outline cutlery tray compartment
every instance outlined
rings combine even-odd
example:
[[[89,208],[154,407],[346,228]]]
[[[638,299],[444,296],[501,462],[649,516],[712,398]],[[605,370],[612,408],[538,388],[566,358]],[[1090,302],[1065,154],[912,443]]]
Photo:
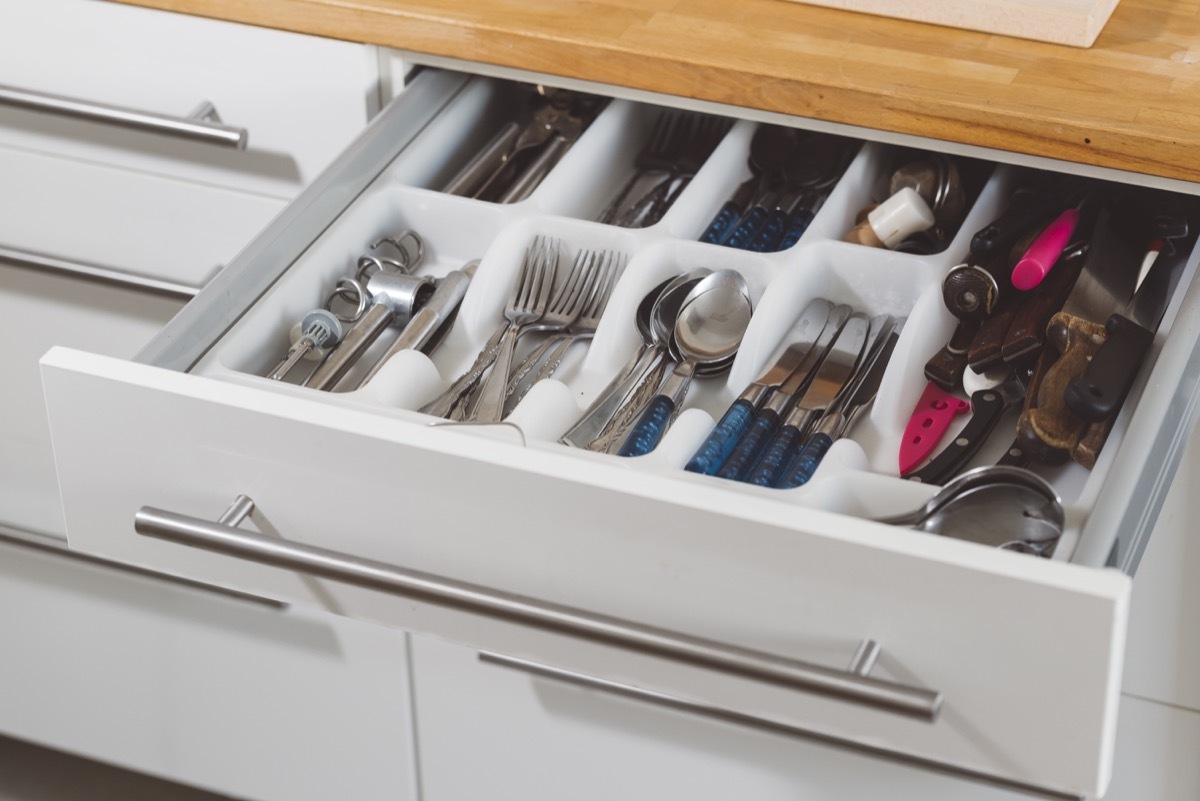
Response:
[[[1109,774],[1129,590],[1129,577],[1104,567],[1120,538],[1139,539],[1153,523],[1153,496],[1190,421],[1189,360],[1200,328],[1190,258],[1148,358],[1096,467],[1039,468],[1065,502],[1066,530],[1050,560],[871,522],[918,507],[936,490],[896,477],[897,444],[924,384],[922,366],[955,329],[941,298],[941,279],[966,254],[972,234],[996,218],[1019,176],[1014,167],[975,163],[982,177],[946,247],[928,254],[896,252],[840,241],[865,205],[878,200],[901,149],[863,141],[795,246],[768,254],[696,242],[726,198],[748,177],[747,155],[758,124],[737,119],[657,223],[639,229],[606,225],[594,219],[628,173],[655,109],[613,99],[525,201],[501,204],[448,195],[435,190],[485,138],[468,121],[495,122],[489,103],[505,86],[474,77],[396,158],[375,165],[374,179],[303,249],[251,247],[241,269],[277,269],[280,277],[184,372],[55,350],[42,362],[71,546],[270,597],[297,601],[708,703],[832,739],[1014,782],[1078,795],[1101,793]],[[146,505],[212,520],[239,493],[255,500],[248,526],[266,535],[549,603],[840,669],[864,636],[883,643],[877,675],[944,693],[943,713],[930,723],[567,636],[412,597],[407,598],[137,536],[130,521]],[[873,404],[802,488],[768,489],[686,472],[682,467],[730,403],[757,377],[805,304],[820,296],[863,312],[907,318]],[[646,292],[671,275],[698,267],[735,270],[745,279],[755,311],[727,374],[696,380],[681,413],[653,453],[633,459],[568,447],[557,441],[638,347],[635,313]],[[432,355],[403,351],[357,390],[327,392],[262,377],[288,349],[291,326],[316,307],[373,242],[410,229],[426,244],[418,274],[438,276],[480,260],[453,326]],[[419,411],[473,361],[499,323],[527,247],[539,236],[562,240],[566,265],[583,248],[618,252],[628,258],[591,343],[574,345],[555,376],[536,384],[503,425],[452,424]],[[392,331],[360,361],[359,376],[396,334]],[[984,464],[1012,438],[997,432]],[[394,108],[375,127],[400,124]]]

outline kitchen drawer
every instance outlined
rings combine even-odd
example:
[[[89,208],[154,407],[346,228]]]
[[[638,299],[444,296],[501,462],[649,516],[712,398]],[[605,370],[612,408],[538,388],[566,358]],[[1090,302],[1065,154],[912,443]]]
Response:
[[[796,248],[773,254],[741,252],[692,241],[744,177],[753,122],[737,121],[658,225],[625,230],[593,222],[653,125],[653,107],[613,100],[527,200],[501,206],[434,191],[490,133],[506,84],[426,69],[352,147],[131,363],[58,348],[43,358],[43,377],[71,547],[126,562],[443,637],[476,648],[635,687],[881,753],[1071,796],[1101,794],[1110,776],[1130,588],[1132,571],[1174,471],[1195,400],[1193,352],[1200,324],[1193,254],[1144,369],[1093,471],[1075,465],[1046,471],[1067,506],[1066,533],[1049,559],[875,523],[872,518],[916,508],[934,489],[894,478],[894,450],[922,386],[921,367],[954,328],[941,302],[940,282],[977,230],[996,217],[1014,173],[997,165],[947,250],[925,256],[869,249],[839,241],[896,154],[884,143],[864,143]],[[721,411],[757,373],[803,303],[820,294],[866,310],[908,316],[875,403],[849,440],[836,442],[809,485],[771,491],[680,470]],[[568,448],[555,441],[636,346],[632,316],[643,293],[667,276],[689,267],[731,267],[746,277],[757,308],[729,376],[701,383],[655,453],[635,460]],[[435,355],[404,352],[358,391],[325,393],[260,378],[288,347],[288,330],[377,237],[417,230],[427,243],[425,269],[440,274],[482,258],[452,331]],[[588,353],[535,387],[503,426],[448,425],[416,411],[469,362],[496,323],[525,246],[537,233],[558,236],[575,248],[608,248],[632,256]],[[883,646],[871,675],[846,668],[865,639]]]
[[[66,97],[80,105],[101,104],[166,117],[187,118],[202,101],[211,103],[223,124],[247,131],[245,149],[220,145],[0,103],[0,144],[6,146],[281,198],[290,198],[311,180],[364,126],[377,74],[370,48],[362,45],[122,5],[101,0],[45,0],[35,3],[5,0],[0,40],[0,83],[6,90]],[[0,90],[0,100],[17,98]]]
[[[709,801],[740,797],[769,801],[837,801],[877,797],[939,801],[1022,801],[1028,794],[885,759],[874,758],[821,741],[710,718],[693,711],[667,708],[645,699],[622,697],[578,683],[576,677],[550,678],[482,661],[475,651],[427,636],[414,636],[410,641],[417,736],[421,757],[423,799],[431,801],[486,797],[500,800],[570,798],[580,801],[620,798],[636,801],[673,797]]]
[[[65,555],[0,532],[0,631],[6,654],[0,685],[0,733],[236,797],[266,801],[316,801],[340,796],[352,775],[355,798],[374,801],[415,799],[406,638],[399,633],[321,613],[230,596]]]
[[[39,358],[53,345],[70,345],[125,358],[131,357],[183,306],[183,300],[41,272],[15,265],[0,255],[0,337],[4,342],[4,390],[0,420],[0,524],[65,539],[65,531],[38,365]]]

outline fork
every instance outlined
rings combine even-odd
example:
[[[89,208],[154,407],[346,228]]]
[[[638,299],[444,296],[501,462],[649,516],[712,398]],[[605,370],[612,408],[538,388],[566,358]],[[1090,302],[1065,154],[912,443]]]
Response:
[[[664,110],[656,120],[650,136],[636,156],[634,162],[634,172],[598,218],[599,223],[613,224],[622,213],[625,206],[638,183],[647,175],[654,172],[660,172],[669,175],[673,167],[673,162],[679,143],[678,129],[685,121],[684,112]]]
[[[501,418],[505,389],[517,340],[524,327],[540,319],[545,311],[550,295],[561,249],[559,241],[538,236],[526,250],[520,272],[504,311],[505,322],[491,370],[471,410],[470,419],[481,422],[498,422]]]
[[[591,273],[583,307],[577,317],[558,333],[546,339],[526,357],[509,382],[506,413],[516,406],[534,384],[553,375],[571,345],[582,339],[590,339],[595,332],[613,289],[626,264],[626,258],[623,254],[607,251],[599,252],[586,252]],[[540,361],[541,366],[534,372]]]

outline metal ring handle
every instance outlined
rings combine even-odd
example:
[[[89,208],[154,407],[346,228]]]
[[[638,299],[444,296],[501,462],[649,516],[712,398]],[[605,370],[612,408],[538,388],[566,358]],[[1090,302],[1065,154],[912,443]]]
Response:
[[[112,125],[209,144],[245,150],[248,140],[247,129],[222,124],[211,103],[203,101],[189,117],[164,115],[118,106],[0,85],[0,104],[40,112],[75,118],[97,123]]]
[[[200,291],[196,287],[152,277],[21,250],[0,245],[0,263],[22,268],[29,268],[143,292],[160,295],[185,301],[191,300]]]
[[[289,542],[235,528],[253,507],[253,501],[241,495],[219,523],[145,506],[135,514],[134,527],[139,534],[318,577],[475,613],[633,651],[834,698],[932,722],[936,720],[942,701],[942,693],[871,678],[853,671],[838,670],[496,590],[312,546]]]

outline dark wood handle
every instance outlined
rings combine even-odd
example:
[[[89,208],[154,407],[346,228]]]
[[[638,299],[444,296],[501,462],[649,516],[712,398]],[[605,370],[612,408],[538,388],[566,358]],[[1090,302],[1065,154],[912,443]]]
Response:
[[[1071,451],[1084,434],[1088,424],[1070,409],[1065,398],[1067,388],[1072,380],[1085,372],[1092,357],[1106,339],[1107,334],[1104,326],[1075,316],[1060,312],[1053,317],[1047,330],[1047,349],[1053,348],[1059,355],[1046,372],[1038,388],[1036,408],[1031,410],[1029,420],[1033,430],[1047,446]]]
[[[926,363],[924,370],[926,378],[948,392],[953,392],[959,387],[967,364],[967,349],[973,340],[978,324],[970,321],[960,321],[952,335],[950,342],[945,346]]]
[[[981,373],[1003,365],[1002,348],[1016,312],[1016,304],[1010,302],[983,321],[968,351],[968,363],[972,370]]]
[[[1044,345],[1050,318],[1060,310],[1067,299],[1082,269],[1084,258],[1074,258],[1057,264],[1037,286],[1028,292],[1019,304],[1002,347],[1002,356],[1006,363],[1015,365],[1032,360]]]

